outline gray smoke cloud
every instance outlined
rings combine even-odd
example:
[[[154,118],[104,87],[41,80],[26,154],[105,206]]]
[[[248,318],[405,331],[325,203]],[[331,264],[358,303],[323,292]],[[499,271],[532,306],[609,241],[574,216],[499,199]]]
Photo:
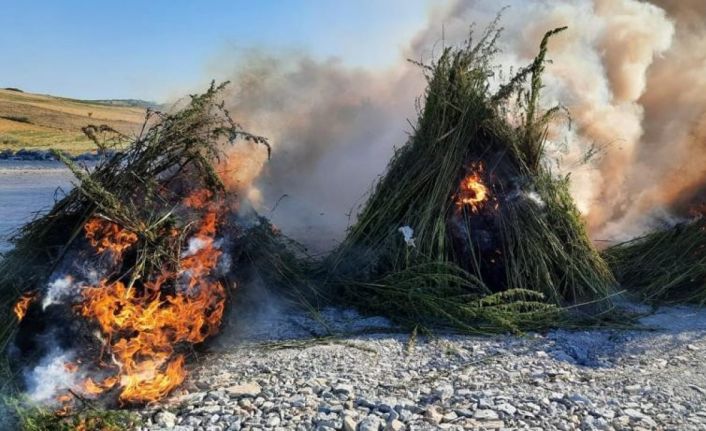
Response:
[[[705,171],[702,166],[706,147],[706,3],[696,0],[566,0],[509,0],[503,13],[500,63],[506,71],[526,65],[536,53],[539,41],[547,30],[567,24],[570,28],[551,41],[542,103],[549,107],[560,103],[571,112],[572,124],[558,124],[551,132],[550,160],[558,173],[572,173],[572,192],[595,239],[623,240],[646,230],[659,214],[681,214],[704,184]],[[429,60],[444,46],[465,40],[473,22],[479,30],[497,16],[500,5],[492,0],[460,0],[443,3],[431,12],[427,28],[421,30],[401,53],[399,64],[381,72],[351,68],[336,60],[318,61],[301,54],[277,55],[250,53],[227,75],[234,84],[228,102],[234,116],[248,129],[270,137],[275,150],[270,164],[258,159],[247,178],[258,178],[250,192],[261,212],[294,237],[319,249],[327,249],[343,236],[351,211],[386,166],[395,146],[402,145],[416,117],[415,101],[424,91],[423,74],[405,58]],[[582,163],[586,153],[594,148],[602,149],[592,163]]]
[[[232,78],[231,95],[227,100],[232,115],[248,129],[268,137],[274,148],[271,161],[265,164],[263,156],[257,156],[255,163],[257,180],[248,194],[258,204],[258,210],[286,232],[317,250],[329,249],[342,236],[356,204],[360,203],[378,175],[383,172],[395,146],[405,143],[407,126],[406,119],[415,117],[414,98],[424,88],[421,74],[411,72],[414,67],[403,62],[392,70],[370,71],[348,68],[337,60],[316,61],[306,56],[276,57],[251,53]],[[239,166],[242,159],[232,161]]]

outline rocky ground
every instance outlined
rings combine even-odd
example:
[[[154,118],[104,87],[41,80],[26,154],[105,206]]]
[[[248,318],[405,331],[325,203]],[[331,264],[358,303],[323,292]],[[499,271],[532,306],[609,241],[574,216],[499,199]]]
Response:
[[[392,331],[383,319],[364,319],[352,313],[331,310],[323,314],[332,330],[348,334],[368,330],[378,333],[305,341],[301,337],[322,331],[319,324],[306,318],[272,313],[265,319],[254,319],[249,326],[237,323],[213,350],[195,364],[185,388],[162,404],[143,410],[144,430],[214,431],[270,429],[277,430],[428,430],[432,429],[639,430],[706,430],[706,366],[702,358],[706,348],[706,311],[683,307],[664,308],[642,319],[640,330],[553,331],[542,335],[480,337],[460,336],[416,337]]]

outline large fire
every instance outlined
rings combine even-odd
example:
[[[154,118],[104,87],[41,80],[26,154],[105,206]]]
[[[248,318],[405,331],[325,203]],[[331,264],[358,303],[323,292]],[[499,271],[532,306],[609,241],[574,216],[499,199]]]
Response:
[[[456,204],[459,209],[466,207],[470,209],[472,213],[477,213],[489,199],[490,194],[488,188],[483,182],[484,166],[481,162],[477,162],[470,165],[468,174],[462,179],[456,199]]]
[[[165,396],[184,381],[186,374],[184,366],[185,356],[176,351],[180,343],[199,343],[217,332],[224,311],[226,294],[223,284],[212,276],[222,252],[217,247],[216,237],[218,222],[223,214],[222,206],[213,200],[211,191],[201,190],[190,195],[182,202],[185,207],[200,211],[202,217],[195,227],[174,268],[162,268],[158,275],[149,280],[117,279],[107,275],[94,286],[84,287],[81,292],[81,300],[76,306],[78,313],[98,323],[105,342],[105,350],[102,360],[103,366],[112,372],[98,382],[90,378],[84,382],[82,392],[89,395],[97,395],[114,388],[119,388],[119,400],[123,403],[141,403],[155,401]],[[97,253],[111,252],[118,265],[124,254],[138,243],[138,235],[111,221],[96,217],[88,221],[85,226],[86,237]],[[176,231],[165,233],[176,237]]]

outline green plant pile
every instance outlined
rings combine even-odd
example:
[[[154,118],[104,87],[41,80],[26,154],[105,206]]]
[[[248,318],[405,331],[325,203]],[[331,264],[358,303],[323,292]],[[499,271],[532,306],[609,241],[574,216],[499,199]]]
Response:
[[[706,219],[698,218],[689,222],[678,224],[670,228],[653,231],[646,235],[608,248],[603,253],[621,286],[627,290],[636,293],[645,301],[653,304],[666,303],[692,303],[702,305],[706,304]]]
[[[422,66],[429,81],[415,130],[408,142],[395,153],[383,178],[379,181],[341,245],[325,260],[326,281],[338,295],[366,310],[391,317],[411,325],[442,325],[466,331],[518,330],[559,324],[564,306],[590,302],[592,314],[606,308],[614,280],[608,266],[591,244],[569,191],[569,177],[557,177],[543,164],[548,123],[561,111],[557,107],[542,113],[538,105],[548,40],[564,28],[548,31],[533,62],[493,90],[492,81],[500,75],[493,61],[500,32],[495,21],[477,41],[446,49],[434,63]],[[478,211],[457,204],[460,183],[471,167],[482,166],[481,175],[492,197]],[[409,244],[398,230],[406,226],[414,230],[414,244]],[[488,251],[475,228],[492,237],[493,249]]]

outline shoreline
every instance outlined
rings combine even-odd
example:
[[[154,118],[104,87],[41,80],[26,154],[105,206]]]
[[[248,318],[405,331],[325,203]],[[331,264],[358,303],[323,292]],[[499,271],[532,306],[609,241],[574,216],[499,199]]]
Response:
[[[17,161],[59,161],[57,157],[55,157],[51,150],[40,150],[20,149],[15,151],[7,149],[3,150],[0,150],[0,160]],[[73,161],[99,161],[110,156],[115,153],[111,151],[105,152],[97,152],[85,152],[75,155],[66,152],[62,152],[63,155]]]

